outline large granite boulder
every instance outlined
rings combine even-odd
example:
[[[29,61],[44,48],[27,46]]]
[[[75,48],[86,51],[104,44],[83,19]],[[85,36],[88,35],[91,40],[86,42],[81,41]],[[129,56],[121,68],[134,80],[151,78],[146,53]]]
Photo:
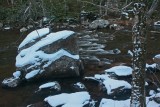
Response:
[[[98,20],[94,20],[91,24],[90,22],[89,27],[91,29],[104,28],[108,27],[110,23],[109,22],[108,20],[100,19],[96,19]]]
[[[67,30],[56,32],[54,33],[50,32],[48,28],[44,28],[32,32],[27,36],[19,46],[18,48],[18,52],[19,52],[16,58],[16,65],[17,71],[21,72],[19,76],[20,80],[31,80],[39,78],[67,77],[72,76],[80,76],[80,72],[82,65],[81,60],[80,62],[78,47],[77,42],[77,38],[76,34],[72,31],[67,31]]]
[[[155,56],[154,56],[153,60],[156,64],[156,67],[159,71],[160,69],[160,54],[159,54]]]

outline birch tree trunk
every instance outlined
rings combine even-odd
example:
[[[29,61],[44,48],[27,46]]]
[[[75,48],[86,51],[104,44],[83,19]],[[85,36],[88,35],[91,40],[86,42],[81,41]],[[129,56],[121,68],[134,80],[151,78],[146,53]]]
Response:
[[[146,103],[145,86],[145,77],[146,55],[146,48],[147,30],[147,23],[148,19],[152,14],[157,7],[159,2],[159,0],[153,0],[152,4],[149,10],[147,10],[148,8],[148,1],[146,0],[137,0],[140,2],[138,3],[134,3],[134,10],[133,8],[135,15],[135,24],[133,27],[133,55],[132,64],[133,68],[132,79],[132,85],[131,102],[130,107],[146,107]]]
[[[135,25],[133,27],[133,55],[132,64],[133,68],[132,79],[132,85],[131,102],[131,107],[146,107],[146,103],[145,88],[145,71],[146,47],[146,41],[147,35],[146,30],[146,18],[145,16],[146,8],[145,4],[141,3],[134,3],[135,19]]]

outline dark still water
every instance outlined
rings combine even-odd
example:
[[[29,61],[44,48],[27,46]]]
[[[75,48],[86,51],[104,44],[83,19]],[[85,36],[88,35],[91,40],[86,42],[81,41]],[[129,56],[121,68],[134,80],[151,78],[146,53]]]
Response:
[[[42,101],[43,101],[43,99],[48,96],[44,94],[38,95],[35,92],[41,84],[45,83],[47,81],[53,81],[57,80],[61,84],[62,88],[62,92],[72,92],[71,88],[69,84],[72,84],[79,81],[84,83],[88,89],[89,93],[91,94],[94,99],[99,100],[102,98],[106,97],[106,94],[105,94],[97,88],[97,84],[91,82],[91,83],[85,81],[81,78],[63,78],[65,79],[60,79],[46,80],[45,82],[45,79],[35,82],[31,82],[25,83],[22,85],[16,88],[12,89],[5,89],[0,86],[0,107],[20,107],[35,103]],[[17,53],[17,48],[20,43],[25,37],[24,35],[20,36],[20,34],[18,30],[10,31],[0,31],[0,82],[2,82],[4,78],[11,77],[13,72],[15,72],[15,60]],[[98,55],[97,57],[101,58],[105,58],[113,60],[112,64],[107,67],[112,66],[113,66],[119,63],[125,63],[129,65],[131,65],[131,58],[127,56],[127,51],[132,49],[132,37],[131,33],[125,32],[118,32],[113,39],[114,40],[107,41],[105,49],[107,50],[114,49],[118,48],[122,52],[118,55]],[[160,54],[160,34],[153,34],[148,37],[148,49],[147,62],[149,63],[153,63],[152,61],[152,57],[157,54]],[[88,75],[93,75],[100,72],[107,68],[99,68],[92,67],[90,65],[86,65],[91,67],[89,67],[85,67],[85,72],[84,76]]]
[[[15,58],[17,54],[17,47],[21,40],[20,33],[17,31],[0,31],[0,82],[2,82],[4,78],[11,77],[13,72],[15,72]],[[23,104],[29,96],[31,96],[32,89],[34,89],[34,87],[29,87],[26,85],[23,87],[19,87],[15,89],[3,89],[0,85],[0,107],[15,107]]]

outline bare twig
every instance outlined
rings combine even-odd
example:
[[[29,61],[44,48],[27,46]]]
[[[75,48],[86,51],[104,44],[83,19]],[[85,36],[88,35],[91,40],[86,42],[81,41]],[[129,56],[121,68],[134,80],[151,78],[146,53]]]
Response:
[[[130,2],[130,3],[121,9],[122,10],[123,10],[130,6],[133,2]]]
[[[151,16],[154,11],[157,7],[159,2],[159,0],[154,0],[152,3],[152,4],[149,10],[146,15],[147,18]]]

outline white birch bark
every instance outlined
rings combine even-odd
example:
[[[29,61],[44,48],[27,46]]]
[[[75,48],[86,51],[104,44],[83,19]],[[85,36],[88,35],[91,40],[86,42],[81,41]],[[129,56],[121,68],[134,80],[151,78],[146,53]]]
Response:
[[[132,64],[133,68],[132,79],[132,85],[131,102],[131,107],[146,107],[145,86],[145,68],[146,50],[146,35],[147,37],[146,28],[146,23],[145,10],[145,5],[141,3],[137,3],[133,4],[135,5],[134,9],[135,13],[135,25],[133,27],[133,55]]]

